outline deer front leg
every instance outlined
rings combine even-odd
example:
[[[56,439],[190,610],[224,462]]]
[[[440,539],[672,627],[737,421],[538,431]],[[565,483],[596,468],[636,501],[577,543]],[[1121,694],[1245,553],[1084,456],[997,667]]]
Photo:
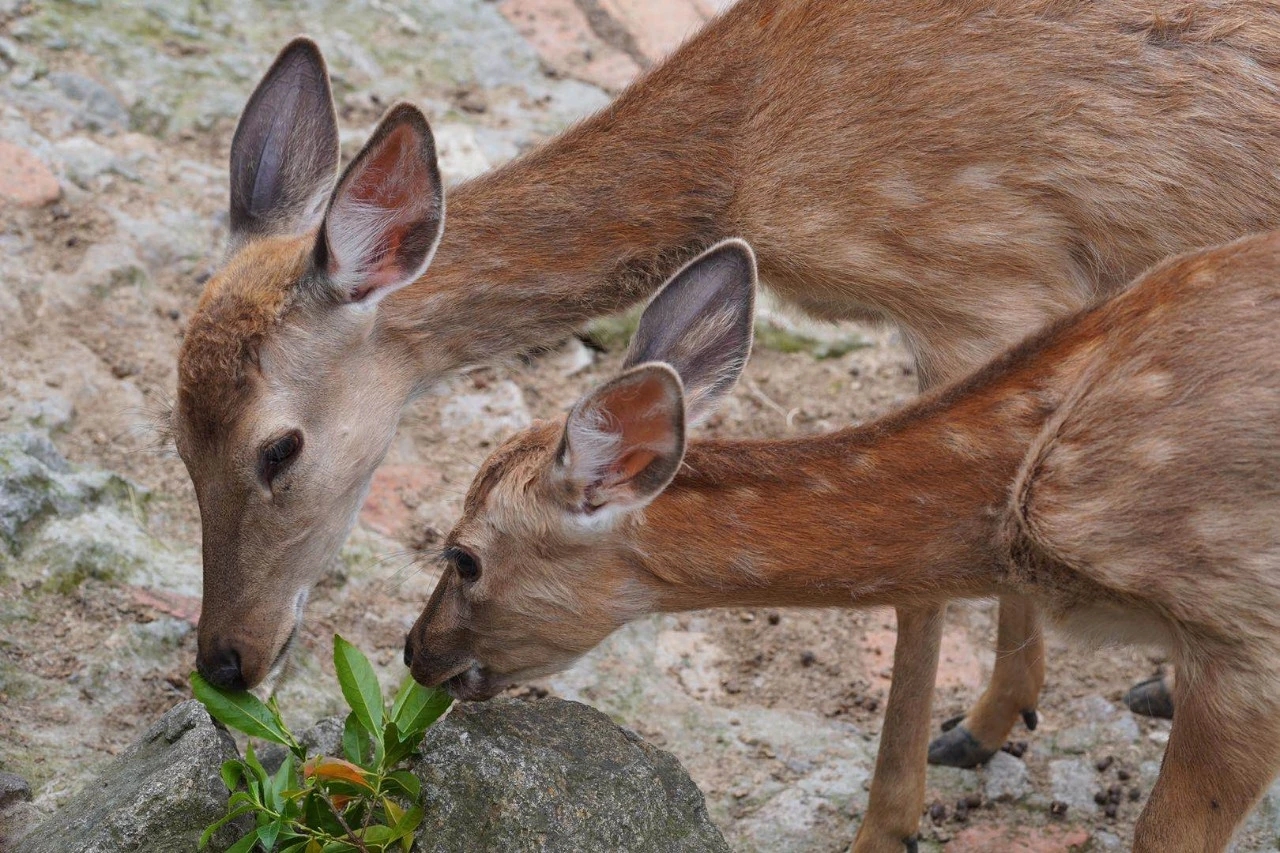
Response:
[[[1174,693],[1177,710],[1158,780],[1135,828],[1134,853],[1207,853],[1224,850],[1238,826],[1280,768],[1280,703],[1270,685],[1275,658],[1274,653],[1244,666],[1238,659],[1224,665],[1224,658],[1236,652],[1230,650],[1216,660],[1205,662],[1191,678],[1180,665]]]
[[[1003,746],[1017,721],[1021,718],[1030,729],[1035,729],[1038,720],[1036,710],[1045,672],[1043,643],[1039,615],[1035,606],[1030,600],[1020,596],[1007,596],[1000,599],[997,647],[992,678],[983,694],[967,716],[944,723],[944,733],[931,743],[928,750],[929,764],[969,768],[983,764]]]
[[[932,699],[936,677],[945,607],[914,610],[896,609],[897,629],[892,678],[881,738],[873,775],[867,812],[852,846],[852,853],[913,853],[917,848],[916,838],[924,804],[926,765]]]

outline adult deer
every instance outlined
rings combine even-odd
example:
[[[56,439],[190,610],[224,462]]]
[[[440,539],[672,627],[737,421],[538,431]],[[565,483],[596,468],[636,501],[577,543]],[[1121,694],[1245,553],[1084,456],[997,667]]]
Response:
[[[727,235],[751,239],[766,281],[786,300],[823,318],[869,317],[897,323],[912,348],[925,389],[962,374],[1032,329],[1115,289],[1162,256],[1280,223],[1280,7],[1270,3],[1102,2],[827,2],[823,0],[742,0],[598,114],[530,153],[451,192],[449,226],[427,274],[445,209],[428,126],[416,109],[397,105],[336,183],[337,131],[324,63],[313,43],[299,39],[285,48],[249,100],[231,147],[231,249],[192,317],[180,356],[175,435],[201,505],[206,583],[197,662],[210,681],[227,687],[256,685],[286,655],[309,589],[345,538],[405,403],[451,370],[554,341],[590,317],[614,312],[650,294],[678,265]],[[971,765],[998,749],[1020,716],[1033,722],[1044,666],[1034,608],[1016,597],[1003,599],[993,682],[963,723],[939,739],[932,759]],[[938,606],[900,607],[893,710],[882,743],[904,763],[923,761],[939,635]]]
[[[822,436],[776,441],[686,441],[686,423],[705,415],[741,372],[750,348],[754,268],[747,245],[731,240],[691,263],[654,299],[641,321],[621,375],[583,396],[564,421],[538,423],[508,440],[482,466],[467,495],[462,518],[444,540],[449,566],[405,645],[415,679],[447,686],[459,698],[484,699],[515,681],[563,668],[622,624],[643,614],[722,606],[908,606],[1008,593],[1026,596],[1089,638],[1163,642],[1178,665],[1177,711],[1159,779],[1135,829],[1135,851],[1219,851],[1280,766],[1280,434],[1280,236],[1279,231],[1181,257],[1156,267],[1119,295],[1047,328],[961,380],[876,423]],[[923,765],[875,777],[871,796],[923,786]],[[854,850],[890,850],[902,842],[865,823]]]

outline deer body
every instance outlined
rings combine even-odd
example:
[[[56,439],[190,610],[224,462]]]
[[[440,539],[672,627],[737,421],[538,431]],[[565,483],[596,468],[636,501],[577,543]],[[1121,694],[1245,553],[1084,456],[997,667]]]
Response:
[[[1136,851],[1219,851],[1280,766],[1280,524],[1280,354],[1280,232],[1172,260],[1144,275],[1132,288],[1025,341],[975,373],[874,424],[823,436],[785,441],[683,443],[683,432],[664,432],[668,406],[682,412],[681,384],[666,365],[643,363],[583,399],[564,423],[540,423],[513,438],[480,469],[446,553],[483,566],[475,578],[447,570],[406,647],[416,678],[448,685],[463,698],[483,698],[524,675],[562,667],[628,619],[647,613],[724,606],[922,606],[951,599],[1010,594],[1027,597],[1088,639],[1165,643],[1179,668],[1177,713],[1162,773],[1136,830]],[[655,354],[677,366],[686,401],[700,393],[697,360],[669,349]],[[860,834],[861,849],[892,849]],[[676,466],[665,486],[648,475]],[[736,375],[732,356],[720,359],[721,371]],[[696,342],[707,337],[703,326],[683,333]],[[703,362],[727,348],[704,347]]]
[[[741,0],[601,112],[510,164],[451,190],[443,238],[444,200],[427,123],[409,106],[396,107],[336,184],[337,130],[324,64],[314,44],[298,40],[284,50],[249,100],[232,145],[231,252],[193,315],[180,358],[174,433],[201,505],[206,585],[197,662],[210,681],[225,686],[254,686],[283,661],[309,591],[347,534],[406,403],[453,370],[554,342],[587,319],[617,311],[651,294],[683,261],[730,234],[752,241],[766,282],[788,301],[821,318],[871,317],[901,325],[926,388],[963,375],[1035,328],[1105,295],[1163,256],[1280,223],[1280,9],[1270,2],[919,0],[908,1]],[[1033,721],[1043,670],[1035,611],[1011,598],[1002,604],[997,664],[990,687],[962,725],[943,737],[933,759],[968,766],[998,748],[1019,716]],[[937,643],[937,607],[899,610],[898,685],[882,745],[899,765],[924,762]],[[894,815],[885,837],[913,835],[924,791],[921,775],[908,792],[871,812]]]

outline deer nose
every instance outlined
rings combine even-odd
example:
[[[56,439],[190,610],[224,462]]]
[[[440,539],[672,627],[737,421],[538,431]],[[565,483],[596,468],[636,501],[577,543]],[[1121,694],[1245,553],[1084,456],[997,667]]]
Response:
[[[230,646],[217,646],[208,654],[198,654],[197,668],[202,677],[211,684],[220,688],[232,690],[245,690],[247,685],[242,672],[240,655],[237,650]]]
[[[411,667],[415,654],[414,641],[411,633],[406,636],[403,659],[406,667]]]

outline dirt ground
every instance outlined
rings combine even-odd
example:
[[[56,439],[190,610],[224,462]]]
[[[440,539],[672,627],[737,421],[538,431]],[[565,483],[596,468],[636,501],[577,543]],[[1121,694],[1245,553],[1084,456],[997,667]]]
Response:
[[[78,465],[118,472],[151,492],[146,528],[158,539],[198,554],[199,518],[187,474],[158,429],[175,383],[175,358],[187,318],[225,238],[225,166],[233,124],[227,113],[185,128],[176,117],[162,132],[139,128],[137,118],[109,132],[68,115],[69,106],[28,96],[61,70],[112,83],[119,71],[87,43],[53,48],[32,4],[0,2],[0,36],[34,58],[33,82],[17,86],[22,60],[2,64],[13,98],[0,116],[25,128],[16,142],[44,157],[62,186],[60,199],[42,207],[0,203],[0,275],[10,299],[0,330],[0,430],[46,429],[64,455]],[[517,688],[514,693],[551,692],[592,702],[681,758],[706,794],[713,815],[736,850],[840,850],[856,830],[888,688],[895,626],[891,612],[761,610],[667,616],[622,632],[568,675]],[[611,347],[598,353],[574,341],[529,362],[472,370],[410,406],[345,558],[316,590],[292,673],[280,685],[281,703],[300,724],[337,709],[329,654],[335,630],[370,652],[390,682],[400,678],[403,637],[434,583],[433,546],[455,517],[473,471],[504,434],[530,418],[556,418],[588,387],[611,376],[620,362],[618,342],[602,334]],[[0,575],[0,766],[30,778],[40,807],[51,807],[187,691],[199,603],[190,589],[91,579],[63,591],[11,579]],[[1087,649],[1051,634],[1041,725],[1033,734],[1019,728],[997,771],[930,770],[930,801],[937,817],[922,820],[925,850],[1101,850],[1122,847],[1150,788],[1169,725],[1130,716],[1118,702],[1124,689],[1162,663],[1150,650]],[[911,398],[917,384],[909,358],[891,330],[846,326],[808,331],[861,345],[833,359],[766,346],[755,351],[742,383],[701,433],[721,437],[768,437],[822,432],[873,418]],[[556,3],[502,3],[509,38],[525,40],[547,80],[591,79],[596,88],[575,103],[594,106],[664,44],[655,5],[602,3],[633,36],[626,51],[589,33],[590,48],[566,54],[546,19],[568,28]],[[510,95],[506,85],[417,79],[428,104],[451,104],[450,122],[474,123],[488,163],[546,136],[574,113],[535,93]],[[952,606],[934,711],[935,725],[969,707],[991,670],[994,606],[981,602]],[[336,64],[347,80],[340,118],[348,154],[376,119],[385,101],[350,58]],[[298,20],[270,10],[271,27],[244,42],[243,76],[217,95],[234,110]],[[1276,849],[1275,809],[1269,799],[1240,842],[1240,850]],[[76,182],[73,136],[108,150],[112,166]],[[177,65],[218,48],[183,37],[155,36],[159,50]],[[1117,816],[1108,818],[1092,798],[1116,784],[1124,790]],[[669,2],[668,17],[706,15],[705,5]],[[1049,814],[1058,799],[1070,804],[1064,817]],[[122,245],[132,258],[111,260]]]

